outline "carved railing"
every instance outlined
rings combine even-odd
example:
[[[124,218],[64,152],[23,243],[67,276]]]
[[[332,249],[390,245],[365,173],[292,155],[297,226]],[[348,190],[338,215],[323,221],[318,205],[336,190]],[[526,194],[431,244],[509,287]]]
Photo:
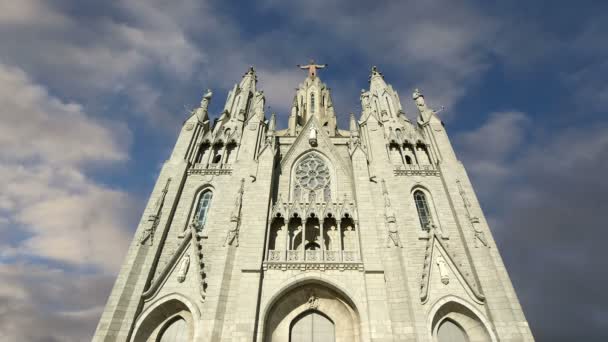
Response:
[[[337,262],[341,261],[340,258],[340,251],[333,251],[327,250],[329,251],[324,251],[324,260],[328,262]]]
[[[358,260],[358,252],[356,251],[343,251],[343,258],[344,262],[357,262]]]
[[[220,175],[226,175],[232,173],[232,164],[221,164],[217,163],[215,164],[211,163],[207,165],[203,163],[197,163],[192,165],[190,169],[188,170],[188,174],[200,174],[207,175],[205,174]]]
[[[305,253],[305,260],[309,262],[317,262],[322,261],[322,250],[306,250]]]
[[[358,251],[321,250],[308,250],[304,251],[304,256],[302,250],[290,250],[286,251],[282,250],[269,250],[267,260],[269,262],[310,262],[314,263],[323,262],[359,262]]]
[[[297,250],[288,250],[287,253],[287,261],[299,261],[300,259],[301,251]]]
[[[410,165],[402,165],[395,168],[394,173],[397,176],[408,176],[412,175],[433,176],[439,176],[439,170],[435,166],[431,164],[421,165],[412,164]]]
[[[271,261],[281,261],[283,260],[285,251],[270,250],[268,254],[268,260]]]

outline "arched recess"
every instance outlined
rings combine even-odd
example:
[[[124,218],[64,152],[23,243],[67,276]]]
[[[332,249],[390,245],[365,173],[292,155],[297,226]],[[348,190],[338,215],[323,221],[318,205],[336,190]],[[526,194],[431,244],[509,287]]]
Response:
[[[321,315],[334,324],[335,342],[348,342],[361,341],[360,317],[354,302],[341,291],[330,284],[320,281],[309,280],[295,284],[283,291],[272,300],[265,311],[264,319],[263,342],[277,342],[290,341],[291,328],[304,316],[311,311]]]
[[[451,341],[448,339],[443,339],[451,330],[453,335],[464,334],[465,341],[470,342],[496,342],[497,340],[489,321],[481,312],[465,301],[455,296],[449,296],[441,299],[434,305],[429,316],[429,332],[433,342],[442,342]]]
[[[187,331],[185,335],[187,341],[193,341],[198,334],[196,322],[198,321],[200,314],[197,307],[181,295],[176,294],[172,294],[161,298],[155,302],[142,312],[136,322],[130,342],[155,342],[160,341],[164,334],[173,324],[178,323],[180,330],[185,328]]]

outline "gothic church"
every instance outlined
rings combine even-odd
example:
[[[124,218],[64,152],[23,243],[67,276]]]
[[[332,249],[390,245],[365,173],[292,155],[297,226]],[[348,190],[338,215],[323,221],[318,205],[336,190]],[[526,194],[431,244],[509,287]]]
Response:
[[[371,71],[368,90],[361,90],[361,113],[357,117],[351,113],[347,130],[338,127],[330,90],[316,73],[326,66],[312,63],[299,67],[309,72],[295,92],[286,130],[277,128],[275,113],[266,118],[264,93],[257,88],[257,75],[252,67],[229,93],[219,118],[212,123],[207,112],[213,93],[206,91],[200,105],[184,123],[170,158],[164,163],[96,331],[93,341],[181,342],[190,341],[324,342],[403,341],[447,342],[508,341],[533,341],[532,335],[467,173],[455,154],[443,124],[417,89],[412,96],[418,111],[415,123],[406,117],[398,95],[374,66]]]

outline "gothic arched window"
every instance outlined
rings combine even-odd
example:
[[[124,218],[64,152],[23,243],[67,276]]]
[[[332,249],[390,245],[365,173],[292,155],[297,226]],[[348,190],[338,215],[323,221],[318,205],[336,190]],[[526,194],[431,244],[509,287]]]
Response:
[[[200,195],[197,206],[194,218],[197,221],[195,222],[201,229],[204,225],[207,217],[211,202],[213,193],[209,190],[206,190]]]
[[[421,226],[423,230],[429,230],[431,222],[431,216],[427,199],[425,193],[420,190],[416,190],[413,194],[418,214]]]
[[[312,93],[310,99],[310,108],[311,106],[310,111],[311,113],[315,113],[315,98],[314,93]]]
[[[294,197],[294,201],[297,202],[304,200],[312,203],[323,199],[323,201],[328,202],[331,200],[330,177],[330,172],[328,167],[326,164],[317,154],[312,153],[307,155],[299,161],[295,169],[295,174]]]

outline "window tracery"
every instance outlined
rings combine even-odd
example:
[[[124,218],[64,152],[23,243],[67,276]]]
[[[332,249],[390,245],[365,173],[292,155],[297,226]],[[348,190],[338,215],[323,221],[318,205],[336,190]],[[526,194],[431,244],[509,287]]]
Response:
[[[419,218],[421,226],[423,230],[429,230],[432,222],[428,203],[425,194],[420,190],[416,190],[414,193],[414,198]]]
[[[315,154],[309,154],[300,161],[296,167],[295,172],[294,201],[300,201],[304,198],[308,202],[313,203],[321,199],[326,202],[331,201],[330,176],[330,172],[328,167],[322,159]]]
[[[204,226],[210,206],[212,197],[212,192],[206,189],[199,198],[196,211],[194,218],[195,224],[202,228]]]

